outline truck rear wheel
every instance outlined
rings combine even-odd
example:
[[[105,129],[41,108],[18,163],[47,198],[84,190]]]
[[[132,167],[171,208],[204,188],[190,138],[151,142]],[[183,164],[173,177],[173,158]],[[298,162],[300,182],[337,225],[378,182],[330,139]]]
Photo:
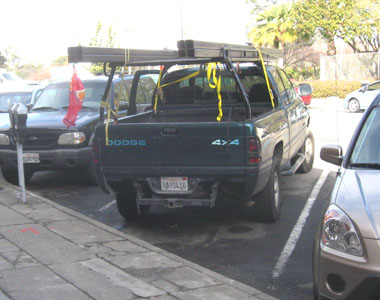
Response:
[[[1,171],[4,179],[8,182],[14,185],[19,185],[18,174],[18,170],[16,169],[6,169],[2,168]],[[24,169],[24,173],[25,183],[29,182],[31,178],[33,175],[33,171],[27,170]]]
[[[313,134],[309,131],[305,140],[304,144],[300,150],[300,153],[304,154],[305,158],[303,162],[297,170],[296,172],[299,173],[307,173],[311,171],[313,167],[315,149],[314,140]]]
[[[281,197],[280,178],[279,161],[276,155],[273,159],[271,171],[269,180],[266,186],[263,191],[262,191],[254,197],[255,203],[253,207],[254,211],[254,216],[256,220],[264,222],[274,222],[280,219],[281,205]]]
[[[138,211],[138,207],[136,201],[136,192],[134,191],[129,191],[131,192],[127,192],[116,194],[116,202],[118,210],[121,216],[127,219],[131,219],[136,218],[139,214],[139,209],[141,215],[144,214],[148,213],[150,207],[147,205],[140,205]]]
[[[94,166],[93,162],[90,162],[85,170],[84,174],[85,174],[86,177],[89,184],[94,185],[98,185],[98,181],[95,170],[95,166]]]

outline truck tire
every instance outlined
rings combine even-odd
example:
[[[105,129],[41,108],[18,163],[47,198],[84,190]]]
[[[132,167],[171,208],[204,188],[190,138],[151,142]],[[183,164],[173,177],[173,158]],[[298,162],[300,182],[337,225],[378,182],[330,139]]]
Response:
[[[2,168],[1,170],[3,178],[8,182],[14,185],[19,185],[18,176],[18,170],[12,169],[6,169]],[[27,170],[24,169],[24,175],[25,183],[28,183],[33,175],[33,171]]]
[[[126,219],[132,219],[136,218],[139,214],[136,201],[136,193],[132,191],[130,192],[125,192],[116,194],[116,202],[118,210],[121,216],[125,218]],[[149,213],[148,212],[150,207],[147,205],[140,205],[139,210],[140,208],[140,213],[141,215]]]
[[[256,220],[264,222],[274,222],[280,219],[281,205],[281,190],[280,186],[281,182],[281,178],[279,164],[279,160],[275,155],[273,158],[270,176],[268,183],[262,191],[254,197],[255,203],[253,207],[254,211],[254,216]]]
[[[90,162],[87,167],[86,171],[85,172],[85,176],[86,176],[88,180],[87,181],[92,185],[98,185],[98,180],[95,171],[95,167],[93,163],[91,162]]]
[[[297,170],[296,173],[307,173],[311,171],[313,167],[315,149],[314,140],[313,134],[310,132],[308,132],[307,136],[303,145],[299,152],[305,155],[305,159],[304,161]]]

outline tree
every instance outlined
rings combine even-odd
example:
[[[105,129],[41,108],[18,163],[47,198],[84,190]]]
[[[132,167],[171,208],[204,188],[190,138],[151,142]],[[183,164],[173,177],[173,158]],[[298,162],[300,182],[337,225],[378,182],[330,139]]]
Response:
[[[64,66],[68,64],[68,56],[61,56],[52,61],[51,65],[54,66]]]
[[[32,75],[35,74],[42,72],[43,68],[43,65],[41,64],[36,65],[32,64],[25,64],[23,65],[17,69],[16,74],[20,77],[24,79],[28,79],[31,78]]]
[[[274,5],[277,5],[278,1],[279,0],[246,0],[246,2],[251,4],[252,8],[251,14],[256,15],[266,10],[270,7]]]
[[[311,38],[317,31],[328,41],[328,55],[336,55],[335,38],[339,38],[343,40],[352,48],[354,52],[359,52],[362,50],[371,48],[377,52],[379,44],[379,31],[380,27],[379,22],[380,11],[379,4],[379,0],[365,0],[361,1],[351,0],[299,0],[294,3],[291,15],[296,31],[304,35],[309,35]]]
[[[0,52],[0,67],[4,67],[6,63],[6,59],[5,56],[2,55],[1,50]]]
[[[277,48],[283,49],[287,43],[291,43],[297,40],[297,36],[290,18],[291,6],[290,4],[281,4],[272,7],[257,15],[256,20],[256,26],[250,31],[248,35],[250,40],[255,44],[259,46],[271,46]]]
[[[101,37],[101,33],[103,25],[99,22],[98,21],[94,37],[90,39],[89,46],[103,47],[103,41]],[[112,30],[112,25],[110,25],[108,31],[107,40],[105,44],[106,47],[111,47],[111,48],[115,47],[116,43],[116,35]],[[104,65],[101,63],[95,63],[97,64],[92,64],[89,70],[92,74],[99,75],[103,73]]]
[[[11,46],[9,46],[5,49],[4,50],[4,54],[6,62],[7,68],[11,70],[17,69],[18,66],[20,62],[20,58],[15,48]]]

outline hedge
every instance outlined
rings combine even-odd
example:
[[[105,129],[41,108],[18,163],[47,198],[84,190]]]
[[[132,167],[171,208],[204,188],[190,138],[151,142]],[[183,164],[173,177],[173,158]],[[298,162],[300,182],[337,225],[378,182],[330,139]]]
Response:
[[[361,87],[361,81],[352,81],[336,80],[332,81],[326,80],[313,80],[311,81],[307,81],[307,83],[311,84],[313,89],[312,98],[325,98],[329,97],[334,96],[344,99],[347,94]]]

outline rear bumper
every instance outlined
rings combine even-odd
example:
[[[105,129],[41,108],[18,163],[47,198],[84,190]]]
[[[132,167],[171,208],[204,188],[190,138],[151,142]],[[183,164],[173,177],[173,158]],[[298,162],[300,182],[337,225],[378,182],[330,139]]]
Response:
[[[158,178],[163,177],[182,177],[195,178],[201,182],[217,183],[221,185],[225,182],[240,183],[244,187],[240,192],[244,199],[248,199],[254,194],[259,183],[262,178],[259,174],[259,166],[246,168],[247,167],[193,167],[139,167],[103,167],[100,175],[108,185],[107,189],[111,189],[115,193],[119,192],[118,188],[122,188],[123,185],[119,183],[123,181],[146,182],[150,178],[154,177]],[[183,195],[179,195],[181,199]]]
[[[24,167],[32,171],[57,170],[70,170],[79,169],[87,166],[92,160],[92,151],[90,147],[84,147],[86,148],[70,149],[42,150],[33,150],[24,151],[24,153],[38,153],[40,162],[38,163],[25,163]],[[0,164],[1,168],[12,169],[17,169],[17,152],[14,150],[0,150]]]

